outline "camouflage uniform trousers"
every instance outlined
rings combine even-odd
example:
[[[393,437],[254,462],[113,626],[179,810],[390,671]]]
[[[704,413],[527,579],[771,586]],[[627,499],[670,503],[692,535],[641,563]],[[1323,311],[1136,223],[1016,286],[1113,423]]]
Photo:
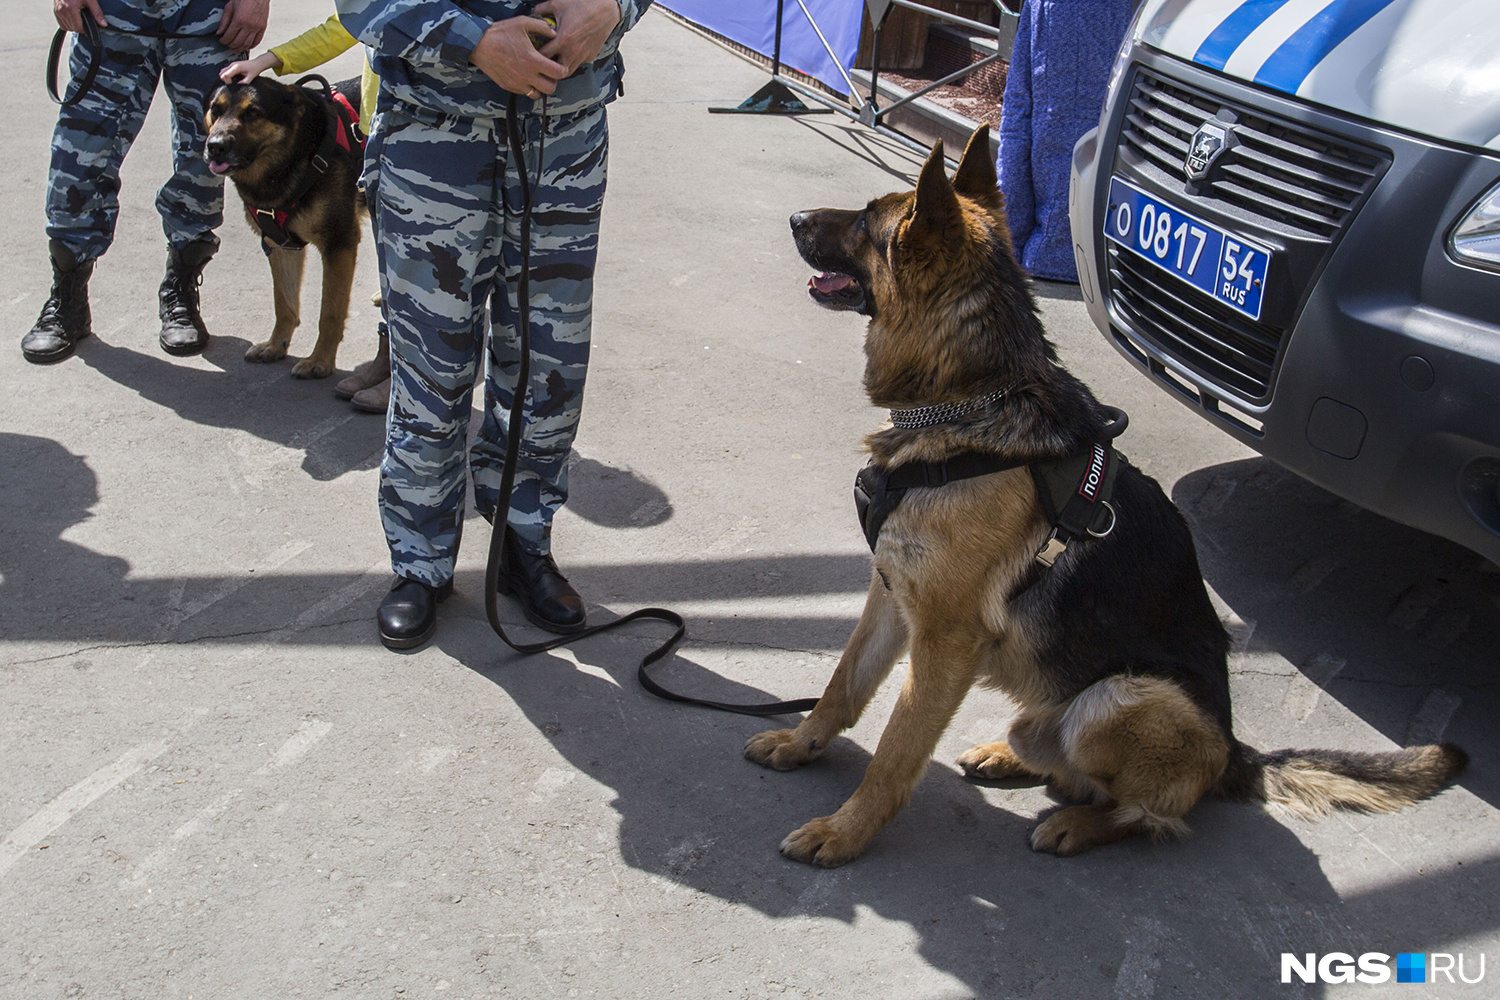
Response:
[[[117,218],[120,167],[144,121],[159,80],[163,80],[172,109],[173,174],[159,190],[156,203],[169,244],[177,248],[201,238],[218,242],[213,232],[223,220],[223,178],[212,175],[202,154],[205,137],[201,123],[207,96],[219,85],[218,69],[243,55],[226,48],[215,34],[224,6],[223,0],[99,0],[108,24],[102,30],[100,68],[88,94],[73,106],[61,108],[53,137],[46,203],[48,237],[65,243],[82,261],[100,257],[112,243]],[[81,79],[87,64],[87,42],[75,46],[69,63],[73,80]],[[151,38],[110,29],[203,34],[207,37],[172,39]]]
[[[465,456],[472,392],[482,357],[485,363],[484,419],[468,457],[478,510],[493,523],[520,353],[515,323],[522,195],[517,165],[508,154],[503,121],[439,118],[420,121],[400,107],[382,111],[367,150],[366,183],[374,216],[393,374],[385,454],[380,469],[379,507],[396,574],[435,586],[452,578],[463,526],[466,489]],[[526,551],[549,552],[552,518],[567,498],[567,461],[579,421],[590,342],[593,280],[607,163],[607,119],[603,103],[570,115],[522,117],[528,175],[536,182],[539,138],[546,132],[531,224],[530,278],[532,363],[509,522]]]

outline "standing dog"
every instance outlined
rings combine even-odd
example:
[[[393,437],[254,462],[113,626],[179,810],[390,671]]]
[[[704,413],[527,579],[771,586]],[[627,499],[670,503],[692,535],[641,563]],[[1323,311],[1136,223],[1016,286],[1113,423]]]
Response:
[[[820,274],[810,282],[815,302],[869,316],[864,383],[871,401],[904,417],[866,439],[875,471],[972,467],[979,460],[1004,469],[933,486],[911,485],[873,539],[874,570],[863,614],[819,703],[797,728],[760,733],[745,748],[748,759],[782,771],[810,762],[856,721],[899,657],[910,650],[910,672],[859,789],[834,815],[812,820],[786,837],[780,850],[790,858],[832,867],[855,859],[907,801],[948,724],[975,680],[1004,690],[1020,708],[1006,741],[975,746],[958,760],[968,776],[980,778],[1045,777],[1074,804],[1051,815],[1031,834],[1032,849],[1068,856],[1139,833],[1160,837],[1185,831],[1183,817],[1204,794],[1278,803],[1315,816],[1336,807],[1387,812],[1434,794],[1463,769],[1466,754],[1447,743],[1376,754],[1321,750],[1261,753],[1238,742],[1232,732],[1226,634],[1208,598],[1187,524],[1155,481],[1119,459],[1105,524],[1062,547],[1053,542],[1056,502],[1043,503],[1038,471],[1076,455],[1099,454],[1106,414],[1087,387],[1063,368],[1044,334],[1026,277],[1013,258],[985,125],[972,136],[952,183],[945,173],[941,143],[926,162],[915,192],[885,195],[858,211],[816,210],[791,217],[798,251]],[[1084,462],[1084,477],[1066,484],[1082,494],[1094,488]]]
[[[205,119],[209,131],[205,149],[211,171],[232,179],[245,205],[246,217],[267,252],[273,279],[276,324],[269,339],[248,349],[246,361],[273,362],[286,357],[291,338],[300,321],[300,299],[304,265],[303,247],[310,244],[319,250],[324,265],[318,339],[311,354],[294,365],[292,375],[298,378],[323,378],[334,372],[337,349],[343,335],[355,271],[363,200],[357,188],[363,155],[350,123],[330,93],[258,78],[250,82],[222,86],[211,96]]]

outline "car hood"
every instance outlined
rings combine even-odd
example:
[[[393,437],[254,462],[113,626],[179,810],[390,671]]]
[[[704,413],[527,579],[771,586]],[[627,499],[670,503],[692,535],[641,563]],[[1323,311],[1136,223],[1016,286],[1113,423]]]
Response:
[[[1146,0],[1136,27],[1137,42],[1252,83],[1334,109],[1438,139],[1500,151],[1500,17],[1494,0]]]

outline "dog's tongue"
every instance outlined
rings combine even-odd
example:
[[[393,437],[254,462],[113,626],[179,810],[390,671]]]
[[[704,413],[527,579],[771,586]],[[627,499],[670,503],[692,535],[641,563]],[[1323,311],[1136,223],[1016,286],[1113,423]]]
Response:
[[[208,164],[211,172],[217,175],[225,173],[230,169],[230,164],[225,162],[210,160]]]
[[[809,283],[819,292],[825,294],[834,294],[844,290],[855,284],[854,280],[851,276],[840,273],[824,273],[812,277]]]

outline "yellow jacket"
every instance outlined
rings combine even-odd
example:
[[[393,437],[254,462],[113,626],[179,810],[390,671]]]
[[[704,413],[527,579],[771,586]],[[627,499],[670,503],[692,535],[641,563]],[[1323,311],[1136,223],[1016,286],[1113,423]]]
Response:
[[[283,63],[276,73],[282,75],[304,73],[336,57],[355,45],[357,41],[341,24],[336,15],[331,15],[325,22],[270,50]],[[375,108],[379,79],[371,67],[366,53],[361,78],[361,97],[360,104],[361,128],[368,133]]]

